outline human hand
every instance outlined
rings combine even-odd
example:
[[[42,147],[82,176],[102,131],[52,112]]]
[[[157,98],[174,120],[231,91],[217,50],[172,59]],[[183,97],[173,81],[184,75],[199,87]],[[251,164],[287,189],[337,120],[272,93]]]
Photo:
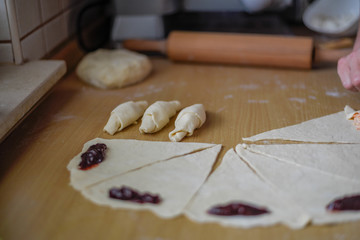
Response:
[[[357,49],[352,51],[350,54],[339,59],[337,67],[337,71],[342,83],[344,87],[345,88],[352,91],[360,91],[360,48]]]

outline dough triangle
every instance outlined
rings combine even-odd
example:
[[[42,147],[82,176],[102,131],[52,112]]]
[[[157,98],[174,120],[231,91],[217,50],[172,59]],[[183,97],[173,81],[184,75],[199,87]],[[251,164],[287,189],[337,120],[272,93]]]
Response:
[[[278,129],[271,130],[266,132],[255,135],[247,138],[243,138],[244,141],[248,141],[253,142],[263,140],[288,140],[304,142],[331,143],[360,143],[360,131],[355,128],[350,120],[347,120],[344,111],[339,112],[325,116],[307,121],[294,125]]]
[[[242,227],[267,226],[282,223],[294,228],[300,228],[307,224],[309,219],[307,215],[303,214],[302,210],[298,208],[286,200],[268,184],[261,179],[244,163],[232,148],[225,155],[220,166],[211,174],[209,178],[196,195],[189,205],[185,210],[185,214],[191,219],[197,222],[216,222],[222,225],[227,226]],[[238,201],[267,208],[271,213],[254,216],[215,216],[207,213],[210,208],[217,205],[222,205]]]
[[[111,178],[94,185],[87,188],[83,189],[82,194],[90,200],[100,205],[104,205],[116,208],[139,209],[147,209],[164,218],[169,218],[174,217],[182,213],[185,207],[193,196],[204,182],[210,172],[219,152],[221,149],[221,144],[216,146],[191,154],[174,158],[167,161],[158,162],[149,166]],[[138,190],[140,192],[148,192],[154,194],[158,194],[163,201],[159,204],[148,204],[150,203],[141,204],[109,198],[108,193],[109,189],[113,187],[120,187],[125,186]]]
[[[257,145],[251,144],[246,147],[248,150],[274,158],[281,161],[291,163],[300,166],[304,166],[318,170],[322,172],[352,180],[360,181],[360,144],[284,144],[280,145],[276,144],[266,145]]]
[[[299,206],[310,216],[314,224],[321,224],[341,222],[353,220],[360,220],[360,211],[330,212],[326,210],[326,205],[333,200],[346,195],[360,194],[360,182],[348,180],[327,174],[305,167],[297,166],[255,153],[245,149],[241,145],[237,145],[236,150],[240,157],[243,159],[266,181],[271,184]]]
[[[182,143],[162,142],[121,139],[105,139],[97,138],[85,143],[82,152],[84,152],[92,145],[98,143],[105,143],[108,147],[105,160],[97,166],[91,169],[83,171],[78,169],[78,165],[81,160],[81,152],[71,160],[67,167],[71,174],[71,184],[74,188],[79,190],[103,180],[156,162],[166,160],[215,146],[215,144],[201,143]]]

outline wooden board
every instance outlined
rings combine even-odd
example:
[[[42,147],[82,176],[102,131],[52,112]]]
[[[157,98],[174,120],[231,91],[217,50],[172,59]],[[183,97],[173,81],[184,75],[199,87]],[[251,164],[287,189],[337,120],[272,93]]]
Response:
[[[203,103],[206,107],[208,119],[202,128],[196,131],[193,136],[183,140],[189,142],[202,142],[223,144],[220,159],[228,149],[234,147],[242,138],[272,129],[286,126],[340,111],[348,104],[356,109],[360,109],[360,94],[348,92],[342,87],[334,67],[325,68],[308,71],[254,68],[230,66],[174,63],[162,58],[153,58],[154,71],[144,82],[125,88],[114,90],[99,90],[80,82],[73,72],[57,84],[51,93],[38,107],[0,146],[1,171],[0,188],[0,237],[5,239],[197,239],[356,239],[360,236],[359,221],[329,226],[310,226],[302,230],[295,231],[283,226],[246,229],[227,228],[214,224],[197,224],[184,217],[168,220],[161,219],[147,211],[114,210],[107,207],[100,207],[88,201],[69,185],[69,173],[65,168],[72,157],[80,152],[85,142],[96,137],[168,141],[168,133],[173,129],[174,119],[161,132],[142,136],[138,131],[139,125],[133,125],[113,136],[108,135],[102,131],[112,109],[122,102],[130,100],[147,100],[150,104],[157,100],[180,100],[184,107],[196,103]]]
[[[0,141],[5,138],[14,127],[43,96],[48,92],[50,88],[54,86],[57,81],[65,74],[66,70],[65,62],[57,60],[42,60],[38,61],[34,61],[19,65],[0,65]]]

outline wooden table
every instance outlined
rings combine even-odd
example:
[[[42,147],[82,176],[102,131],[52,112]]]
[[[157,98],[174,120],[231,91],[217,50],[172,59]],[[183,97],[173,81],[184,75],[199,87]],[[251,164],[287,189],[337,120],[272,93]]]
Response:
[[[197,224],[182,216],[171,220],[164,220],[147,211],[116,210],[98,206],[88,201],[69,185],[69,173],[65,167],[72,157],[80,152],[85,142],[95,137],[168,141],[168,133],[173,129],[174,119],[161,131],[155,134],[141,135],[138,130],[139,124],[131,126],[113,136],[108,135],[102,131],[112,109],[121,103],[130,100],[147,100],[150,104],[157,100],[179,100],[185,106],[197,103],[203,103],[207,111],[207,120],[203,127],[195,132],[194,136],[185,139],[186,142],[203,142],[224,144],[217,165],[226,151],[241,142],[242,138],[275,128],[283,127],[343,110],[344,106],[348,104],[360,110],[360,95],[343,89],[334,66],[315,69],[309,71],[213,65],[174,63],[162,58],[152,58],[154,70],[146,80],[133,86],[115,90],[99,90],[80,82],[73,71],[56,85],[52,91],[0,146],[1,171],[0,188],[0,239],[137,239],[141,240],[198,239],[341,239],[358,239],[360,235],[359,221],[329,226],[311,226],[295,231],[281,225],[263,228],[240,229],[223,227],[216,224]]]

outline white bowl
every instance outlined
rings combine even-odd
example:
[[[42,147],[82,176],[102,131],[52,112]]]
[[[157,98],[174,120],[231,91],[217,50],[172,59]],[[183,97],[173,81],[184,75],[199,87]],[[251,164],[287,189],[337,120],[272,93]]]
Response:
[[[359,0],[318,0],[309,5],[309,6],[305,11],[303,15],[303,21],[306,27],[314,31],[324,34],[334,36],[351,36],[356,34],[359,20],[360,5]]]

